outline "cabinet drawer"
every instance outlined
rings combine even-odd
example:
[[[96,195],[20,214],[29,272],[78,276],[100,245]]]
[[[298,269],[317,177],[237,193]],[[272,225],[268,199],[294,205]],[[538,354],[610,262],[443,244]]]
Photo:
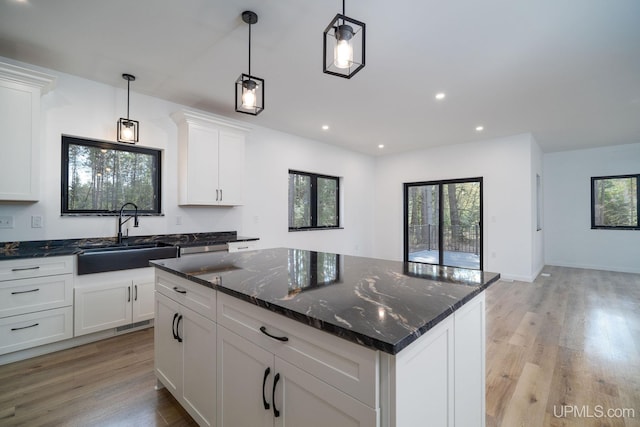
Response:
[[[228,251],[228,252],[232,253],[235,252],[239,252],[255,250],[257,247],[257,243],[254,241],[249,241],[245,242],[231,242],[227,243]]]
[[[73,301],[73,274],[66,274],[47,277],[41,277],[0,282],[0,318],[67,306],[71,306]]]
[[[216,291],[206,286],[194,283],[158,269],[156,269],[155,290],[211,320],[216,321]]]
[[[294,365],[355,398],[372,408],[377,407],[376,397],[378,393],[378,352],[347,341],[254,305],[222,293],[218,293],[218,324],[224,326]],[[289,339],[284,342],[269,337],[260,331],[261,327],[274,336],[285,336]]]
[[[63,308],[48,310],[0,319],[0,354],[4,354],[66,339],[72,338],[72,321],[73,311],[71,306]]]
[[[0,262],[0,281],[56,275],[63,274],[72,274],[75,256],[61,256],[59,257],[31,258],[12,260],[7,260]]]

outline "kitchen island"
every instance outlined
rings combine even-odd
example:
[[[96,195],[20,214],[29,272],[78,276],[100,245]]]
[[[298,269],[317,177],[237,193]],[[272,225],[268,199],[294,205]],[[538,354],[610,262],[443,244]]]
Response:
[[[242,425],[339,426],[480,426],[484,425],[484,311],[484,289],[500,277],[496,273],[374,259],[292,249],[271,249],[238,253],[215,253],[151,262],[156,268],[156,373],[160,386],[166,386],[201,425],[233,426]]]

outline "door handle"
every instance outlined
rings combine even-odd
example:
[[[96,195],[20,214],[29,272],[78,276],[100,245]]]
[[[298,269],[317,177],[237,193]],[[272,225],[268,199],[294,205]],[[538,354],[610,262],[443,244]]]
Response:
[[[132,301],[131,300],[131,286],[128,286],[128,302]]]
[[[178,318],[179,314],[177,313],[175,313],[173,319],[172,326],[172,330],[173,338],[177,340],[178,338],[176,331],[176,319]]]
[[[276,417],[276,418],[280,416],[280,411],[276,408],[275,399],[276,386],[280,378],[280,374],[278,373],[274,376],[274,381],[272,393],[272,400],[274,417]]]
[[[180,338],[179,331],[179,327],[181,320],[182,322],[183,317],[184,316],[180,315],[179,316],[176,323],[176,336],[179,343],[183,342],[183,340],[181,336]]]
[[[138,299],[138,289],[137,285],[134,285],[134,292],[135,290],[134,297],[134,301],[137,301]]]
[[[263,405],[265,410],[269,410],[270,409],[270,405],[269,404],[266,400],[265,393],[265,388],[268,376],[269,376],[270,372],[270,367],[267,367],[264,373],[263,383],[262,388]]]

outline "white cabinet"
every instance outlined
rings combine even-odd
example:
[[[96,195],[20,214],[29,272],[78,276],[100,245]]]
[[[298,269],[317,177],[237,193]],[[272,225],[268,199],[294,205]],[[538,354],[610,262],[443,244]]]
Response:
[[[235,252],[241,252],[255,250],[257,249],[257,241],[242,241],[238,242],[231,242],[227,243],[228,252],[232,253]]]
[[[4,63],[0,63],[0,129],[2,129],[2,138],[0,138],[0,150],[2,154],[0,158],[0,200],[9,201],[35,201],[39,200],[40,160],[40,100],[41,94],[50,88],[56,78],[52,76]]]
[[[251,426],[262,427],[287,426],[324,427],[328,425],[350,427],[376,426],[377,411],[352,397],[257,345],[219,325],[218,330],[218,427]]]
[[[179,205],[202,205],[235,206],[243,203],[245,148],[245,136],[249,128],[236,122],[191,110],[183,110],[175,113],[171,116],[178,125],[178,153]]]
[[[74,336],[78,336],[139,322],[154,318],[154,284],[153,267],[140,269],[102,273],[78,276],[75,289],[74,320]]]
[[[186,282],[179,278],[171,277],[169,284],[160,272],[156,278],[156,315],[154,335],[155,351],[155,372],[160,384],[164,385],[198,423],[202,426],[215,426],[216,389],[216,325],[212,318],[205,317],[202,313],[211,313],[205,308],[210,297],[215,299],[215,293],[212,289]],[[195,304],[198,308],[199,313],[190,308]],[[203,288],[208,289],[202,300]]]
[[[73,256],[9,260],[0,262],[0,354],[4,354],[66,339],[72,337],[73,299]]]

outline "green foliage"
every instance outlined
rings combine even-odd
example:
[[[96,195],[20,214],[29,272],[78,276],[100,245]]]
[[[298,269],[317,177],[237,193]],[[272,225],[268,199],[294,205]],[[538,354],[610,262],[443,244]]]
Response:
[[[114,211],[127,202],[134,202],[141,211],[155,210],[154,189],[155,163],[153,156],[146,154],[104,149],[89,146],[69,144],[69,172],[68,205],[70,210],[83,210]]]
[[[638,221],[637,178],[633,177],[626,178],[603,178],[594,180],[594,194],[595,198],[594,217],[596,226],[629,227],[638,226]]]

